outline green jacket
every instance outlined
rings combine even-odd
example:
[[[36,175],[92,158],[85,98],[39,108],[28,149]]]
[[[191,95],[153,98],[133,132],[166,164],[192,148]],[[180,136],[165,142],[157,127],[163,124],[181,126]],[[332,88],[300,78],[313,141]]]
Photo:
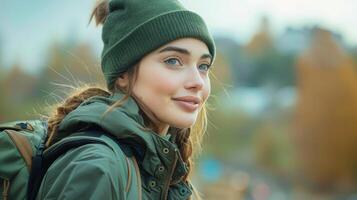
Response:
[[[68,114],[61,123],[58,130],[59,136],[88,130],[93,127],[100,128],[104,132],[116,137],[119,141],[130,145],[132,150],[127,154],[109,137],[105,135],[99,137],[111,145],[95,144],[89,144],[72,149],[56,160],[49,168],[43,180],[36,199],[96,199],[117,200],[127,199],[131,200],[142,199],[188,199],[192,193],[192,187],[190,183],[182,180],[183,176],[188,173],[187,165],[182,159],[177,146],[174,142],[174,134],[163,137],[150,131],[144,131],[140,128],[144,123],[143,119],[139,113],[139,109],[135,101],[131,97],[120,107],[110,112],[101,119],[101,115],[107,110],[110,105],[124,96],[118,92],[108,98],[97,96],[91,98],[82,103],[78,108]]]

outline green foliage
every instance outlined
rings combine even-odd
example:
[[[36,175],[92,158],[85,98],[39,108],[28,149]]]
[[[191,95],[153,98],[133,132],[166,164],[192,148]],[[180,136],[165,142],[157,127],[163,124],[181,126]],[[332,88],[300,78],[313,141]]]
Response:
[[[104,80],[100,71],[100,65],[92,53],[91,48],[88,44],[76,44],[58,43],[54,42],[49,48],[46,62],[41,73],[36,76],[26,73],[20,64],[13,65],[8,72],[0,74],[0,88],[1,92],[0,99],[0,121],[8,121],[22,119],[38,118],[40,114],[44,114],[45,109],[49,106],[63,100],[67,95],[69,90],[74,87],[88,83],[95,83],[104,85]]]
[[[209,113],[209,120],[208,133],[204,142],[204,154],[212,155],[221,160],[228,162],[239,164],[243,163],[252,165],[262,169],[270,171],[278,175],[292,173],[296,168],[296,158],[293,144],[291,138],[291,126],[292,112],[281,111],[278,113],[272,114],[265,117],[250,117],[238,110],[232,109],[227,110],[218,104],[214,104],[213,98],[210,102],[214,105],[215,109],[211,109]]]

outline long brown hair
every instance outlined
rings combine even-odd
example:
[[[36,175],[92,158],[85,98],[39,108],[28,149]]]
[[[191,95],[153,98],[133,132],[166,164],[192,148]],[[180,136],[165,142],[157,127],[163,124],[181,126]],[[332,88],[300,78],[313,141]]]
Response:
[[[96,96],[101,96],[108,97],[116,91],[114,90],[120,90],[125,93],[124,97],[110,106],[104,114],[111,111],[117,107],[119,107],[131,96],[133,96],[132,89],[133,91],[133,86],[137,78],[139,65],[134,65],[127,70],[129,82],[127,88],[117,88],[116,84],[112,92],[98,86],[85,85],[74,89],[63,102],[53,105],[48,118],[48,138],[46,142],[46,147],[50,146],[61,139],[57,134],[58,126],[67,114],[77,108],[82,102],[91,97]],[[206,107],[204,104],[198,115],[198,117],[194,125],[189,128],[182,129],[170,127],[170,132],[176,135],[176,139],[175,142],[177,145],[184,161],[187,165],[189,169],[189,173],[184,178],[185,182],[188,180],[193,168],[193,163],[192,158],[202,151],[201,145],[203,136],[206,131],[207,119]],[[94,16],[97,26],[103,24],[109,13],[109,4],[108,0],[98,0],[90,16],[89,23],[91,22]],[[155,130],[155,126],[154,124],[143,110],[139,103],[140,110],[145,122],[145,128]],[[195,199],[202,199],[195,188],[194,187],[194,193]]]

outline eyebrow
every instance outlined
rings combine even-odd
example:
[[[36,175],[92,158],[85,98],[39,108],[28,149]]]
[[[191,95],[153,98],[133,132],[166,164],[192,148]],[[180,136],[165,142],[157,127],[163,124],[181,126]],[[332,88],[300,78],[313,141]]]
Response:
[[[159,51],[159,53],[167,51],[175,51],[183,54],[190,55],[192,54],[186,49],[173,46],[168,46]],[[203,59],[206,58],[210,58],[212,62],[212,56],[209,54],[204,54],[199,58]]]

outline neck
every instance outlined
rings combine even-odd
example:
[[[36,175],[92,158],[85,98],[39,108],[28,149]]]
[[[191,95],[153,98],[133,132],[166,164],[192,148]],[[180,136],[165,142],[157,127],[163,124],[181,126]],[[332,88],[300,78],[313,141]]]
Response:
[[[145,105],[145,104],[142,103],[140,99],[135,97],[135,94],[134,97],[135,101],[136,100],[138,104],[141,109],[151,121],[152,121],[156,128],[155,132],[161,136],[165,136],[167,134],[169,127],[169,125],[160,121],[155,115],[155,114],[148,109]]]
[[[169,127],[169,125],[167,124],[162,124],[158,126],[156,127],[158,127],[156,131],[160,136],[165,136],[167,134]]]

